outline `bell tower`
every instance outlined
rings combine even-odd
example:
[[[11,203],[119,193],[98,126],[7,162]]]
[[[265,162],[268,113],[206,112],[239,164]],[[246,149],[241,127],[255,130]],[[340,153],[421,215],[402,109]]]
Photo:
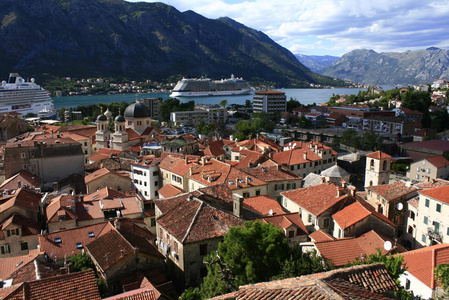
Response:
[[[381,151],[375,151],[377,152],[370,153],[366,155],[365,185],[365,187],[370,186],[384,185],[389,183],[389,176],[391,168],[391,156]]]

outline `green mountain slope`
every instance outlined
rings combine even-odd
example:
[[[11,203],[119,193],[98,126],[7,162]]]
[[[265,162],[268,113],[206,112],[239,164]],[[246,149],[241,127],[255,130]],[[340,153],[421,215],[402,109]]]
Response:
[[[183,76],[196,77],[204,75],[214,78],[229,77],[231,73],[248,80],[259,78],[276,83],[280,86],[301,86],[307,83],[336,84],[340,83],[329,78],[313,73],[298,62],[292,53],[277,44],[262,32],[251,29],[229,18],[208,19],[192,11],[181,12],[170,6],[160,3],[130,3],[119,0],[2,0],[0,4],[1,36],[0,51],[0,73],[6,75],[13,70],[28,76],[38,77],[42,72],[60,76],[122,76],[134,78],[147,78],[162,80],[172,76]]]

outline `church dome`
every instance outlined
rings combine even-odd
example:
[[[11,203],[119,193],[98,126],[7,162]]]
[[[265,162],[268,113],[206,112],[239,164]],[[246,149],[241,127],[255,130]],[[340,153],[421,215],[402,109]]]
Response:
[[[127,118],[145,118],[150,116],[149,113],[148,107],[142,103],[137,102],[132,104],[127,107],[124,113],[124,117]]]
[[[125,120],[124,116],[120,115],[119,115],[115,118],[115,122],[125,122]]]
[[[97,121],[107,121],[107,117],[103,114],[101,114],[97,117]]]

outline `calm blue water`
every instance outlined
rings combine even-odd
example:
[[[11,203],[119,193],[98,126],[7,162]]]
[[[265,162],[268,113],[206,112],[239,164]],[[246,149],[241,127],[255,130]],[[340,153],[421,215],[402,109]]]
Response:
[[[169,93],[151,93],[149,94],[140,94],[104,95],[81,96],[59,97],[53,97],[55,107],[58,111],[61,107],[68,108],[75,108],[81,105],[86,105],[100,103],[108,104],[114,102],[133,102],[137,99],[145,97],[160,97],[164,99],[169,98]],[[306,105],[315,103],[318,104],[326,102],[335,94],[341,95],[345,94],[347,95],[356,94],[367,89],[345,88],[335,88],[333,89],[279,89],[279,91],[285,92],[288,100],[291,98],[298,100],[302,104]],[[220,101],[224,99],[228,100],[228,104],[245,104],[245,100],[252,100],[252,95],[243,95],[241,96],[205,97],[179,97],[180,102],[187,102],[191,100],[194,100],[196,104],[219,104]],[[384,91],[395,87],[384,87]]]

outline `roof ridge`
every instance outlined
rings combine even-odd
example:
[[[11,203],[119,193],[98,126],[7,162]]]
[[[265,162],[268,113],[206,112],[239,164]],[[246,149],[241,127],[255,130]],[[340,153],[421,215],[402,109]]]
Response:
[[[64,232],[75,230],[92,226],[94,226],[99,225],[103,223],[105,224],[110,222],[108,221],[105,221],[101,222],[93,224],[89,224],[72,228],[69,228],[60,230],[45,234],[44,236],[49,236],[47,235],[58,233],[63,231]]]
[[[198,199],[192,199],[200,202],[200,204],[194,216],[194,218],[192,218],[192,221],[187,229],[184,237],[182,238],[181,242],[183,245],[188,236],[195,222],[198,217],[199,213],[202,208],[204,204],[204,201],[201,200],[197,198]]]

